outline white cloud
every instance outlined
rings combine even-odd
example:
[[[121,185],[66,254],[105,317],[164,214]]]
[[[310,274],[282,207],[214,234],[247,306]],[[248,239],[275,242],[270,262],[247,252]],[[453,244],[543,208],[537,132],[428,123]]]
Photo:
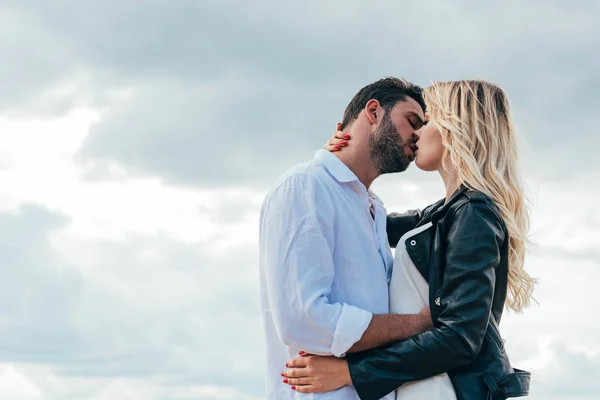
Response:
[[[3,212],[9,212],[16,221],[30,214],[31,203],[61,215],[63,223],[36,237],[37,245],[49,247],[58,263],[54,267],[31,264],[29,282],[61,270],[79,277],[79,288],[63,287],[72,297],[65,310],[62,334],[71,339],[70,351],[52,357],[51,372],[61,375],[60,370],[109,377],[116,368],[126,377],[122,379],[103,378],[92,398],[109,398],[119,391],[132,398],[163,398],[168,395],[178,398],[213,398],[210,381],[198,386],[210,376],[219,371],[241,372],[254,379],[249,393],[259,391],[262,384],[260,377],[240,370],[253,367],[249,361],[227,366],[233,359],[230,353],[221,354],[223,349],[242,351],[260,346],[260,322],[253,313],[258,299],[255,282],[257,216],[262,194],[254,191],[234,188],[216,191],[171,187],[157,179],[127,177],[114,181],[91,182],[84,180],[82,170],[73,157],[92,124],[102,116],[92,110],[76,110],[63,117],[36,120],[0,119],[0,156],[6,163],[0,174],[0,196]],[[32,353],[36,347],[49,345],[49,328],[40,322],[46,309],[40,306],[30,310],[31,327],[22,326],[23,315],[13,313],[4,322],[5,345],[19,346],[22,352]],[[152,376],[180,375],[191,389],[176,384],[169,393],[169,384],[156,384],[154,388],[147,379],[125,378],[141,374]],[[66,388],[60,398],[67,398],[73,390],[69,378],[57,378]],[[239,323],[253,335],[248,340],[238,338]],[[17,340],[17,329],[30,329],[29,339]],[[14,251],[26,251],[26,243],[14,242]],[[241,308],[234,299],[239,295],[249,297]],[[50,285],[46,290],[50,296],[61,287]],[[8,303],[18,307],[23,298],[18,296]],[[236,392],[234,388],[224,388],[225,397]],[[34,354],[26,358],[32,361],[45,359]],[[57,344],[56,351],[66,351],[65,344]],[[25,285],[25,281],[13,281],[13,285]],[[219,298],[231,298],[219,306]],[[43,340],[38,345],[26,340]],[[12,357],[20,358],[19,351],[14,351]],[[192,376],[200,376],[193,385]],[[112,358],[122,360],[113,364]],[[10,268],[24,268],[16,264]]]
[[[24,375],[18,372],[16,368],[12,365],[0,365],[0,399],[5,400],[39,400],[44,398],[44,397],[40,389]]]
[[[15,213],[20,202],[39,204],[72,220],[66,231],[75,237],[104,238],[121,241],[128,234],[156,235],[161,233],[185,242],[203,241],[210,237],[224,238],[229,228],[222,220],[227,211],[234,223],[244,223],[244,233],[254,229],[251,222],[246,222],[246,215],[238,215],[236,209],[224,211],[218,206],[224,201],[245,211],[249,207],[257,207],[260,203],[260,194],[255,191],[233,188],[226,190],[195,190],[186,188],[170,187],[158,178],[140,178],[124,176],[116,181],[87,182],[82,179],[83,172],[72,160],[93,124],[101,118],[101,113],[93,110],[75,110],[63,117],[44,120],[16,120],[0,119],[0,156],[6,167],[0,171],[0,208]],[[217,222],[212,216],[218,213],[222,216]],[[244,241],[247,236],[240,235],[237,241]]]

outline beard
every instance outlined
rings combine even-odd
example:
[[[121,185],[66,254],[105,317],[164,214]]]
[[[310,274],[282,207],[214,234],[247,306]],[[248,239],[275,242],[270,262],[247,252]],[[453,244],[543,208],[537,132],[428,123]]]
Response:
[[[380,125],[370,137],[368,143],[369,155],[376,169],[382,174],[401,172],[405,171],[411,163],[411,157],[405,154],[404,148],[406,143],[401,138],[396,128],[390,119],[389,112],[386,112]]]

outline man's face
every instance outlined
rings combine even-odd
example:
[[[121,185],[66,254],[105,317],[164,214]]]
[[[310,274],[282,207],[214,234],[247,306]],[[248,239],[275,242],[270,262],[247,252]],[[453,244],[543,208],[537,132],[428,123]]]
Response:
[[[399,101],[390,111],[385,113],[380,123],[372,134],[369,139],[369,151],[370,157],[375,166],[381,174],[400,172],[405,171],[414,158],[415,142],[417,138],[413,133],[422,127],[424,118],[423,111],[417,102],[411,98],[407,98],[403,101]]]

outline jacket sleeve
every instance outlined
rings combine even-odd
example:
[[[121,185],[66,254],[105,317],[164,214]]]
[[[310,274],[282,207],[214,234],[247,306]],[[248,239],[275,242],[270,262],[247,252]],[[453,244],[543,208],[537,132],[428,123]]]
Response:
[[[448,228],[443,284],[435,296],[440,298],[439,304],[431,305],[435,322],[434,327],[425,332],[389,346],[347,355],[352,382],[362,400],[378,399],[405,383],[434,376],[474,361],[483,343],[491,311],[495,280],[495,269],[500,263],[502,244],[506,237],[503,223],[494,211],[483,202],[467,202],[458,209]]]
[[[386,230],[390,247],[395,248],[401,237],[416,226],[422,217],[422,210],[410,210],[404,213],[390,213],[387,217]]]

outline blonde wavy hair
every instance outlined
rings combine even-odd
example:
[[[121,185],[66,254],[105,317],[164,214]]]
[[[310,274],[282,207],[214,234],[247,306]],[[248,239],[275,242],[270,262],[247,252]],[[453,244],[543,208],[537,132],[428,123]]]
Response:
[[[500,212],[508,230],[509,242],[508,279],[508,294],[505,305],[510,309],[519,312],[530,305],[535,280],[524,269],[524,262],[529,226],[529,218],[524,190],[519,174],[516,140],[507,97],[501,88],[485,81],[477,80],[465,80],[450,82],[434,82],[432,86],[424,89],[424,98],[428,109],[430,120],[441,133],[443,145],[445,149],[442,161],[443,169],[457,171],[459,183],[471,189],[478,190],[491,198]]]

